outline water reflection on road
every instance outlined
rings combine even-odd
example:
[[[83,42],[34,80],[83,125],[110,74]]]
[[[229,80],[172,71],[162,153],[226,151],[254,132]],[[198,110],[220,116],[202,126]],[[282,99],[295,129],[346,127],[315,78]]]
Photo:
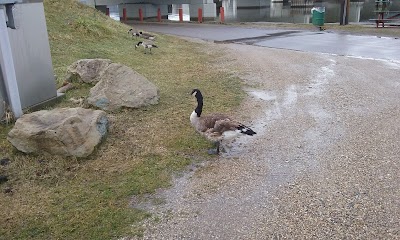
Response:
[[[272,22],[308,23],[311,23],[312,14],[311,13],[311,9],[318,4],[325,7],[325,22],[330,23],[336,23],[340,21],[341,5],[341,1],[337,0],[327,0],[322,3],[312,0],[293,0],[289,1],[285,0],[280,1],[270,0],[259,0],[257,7],[253,2],[240,0],[223,0],[217,4],[217,7],[224,7],[225,11],[225,18],[227,21],[238,22],[257,22],[261,21]],[[375,8],[375,1],[369,1],[359,0],[350,2],[349,19],[350,22],[364,22],[376,17],[374,12]],[[395,11],[400,10],[400,2],[394,1],[390,7],[390,11]]]
[[[186,37],[197,38],[209,41],[214,41],[218,43],[233,43],[283,49],[289,49],[307,52],[315,52],[339,55],[357,57],[376,59],[384,59],[396,61],[400,61],[400,39],[396,38],[388,38],[372,36],[360,36],[343,34],[327,31],[323,32],[292,30],[277,30],[250,28],[222,25],[192,24],[188,25],[166,24],[143,24],[139,27],[146,31],[156,32]]]

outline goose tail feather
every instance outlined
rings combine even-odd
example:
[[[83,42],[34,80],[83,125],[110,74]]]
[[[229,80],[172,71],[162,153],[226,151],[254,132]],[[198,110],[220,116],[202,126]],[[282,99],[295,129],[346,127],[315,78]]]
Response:
[[[240,133],[252,136],[253,135],[257,133],[250,128],[244,125],[239,125],[237,129],[241,132]]]

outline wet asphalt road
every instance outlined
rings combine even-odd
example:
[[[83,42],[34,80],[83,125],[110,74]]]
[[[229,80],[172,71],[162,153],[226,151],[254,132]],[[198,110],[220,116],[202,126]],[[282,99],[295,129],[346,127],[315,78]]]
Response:
[[[309,52],[315,52],[333,54],[344,56],[350,56],[367,58],[393,60],[400,61],[400,39],[384,37],[368,36],[359,36],[334,33],[327,31],[320,32],[301,30],[274,30],[253,28],[221,25],[193,24],[141,24],[135,27],[148,31],[174,35],[224,43],[238,43],[281,49],[288,49]]]

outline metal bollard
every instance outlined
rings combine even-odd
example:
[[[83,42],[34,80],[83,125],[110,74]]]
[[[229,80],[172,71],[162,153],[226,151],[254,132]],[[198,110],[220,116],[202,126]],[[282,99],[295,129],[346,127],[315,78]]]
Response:
[[[157,13],[157,18],[158,22],[161,22],[161,12],[160,8],[158,8]]]
[[[201,23],[203,22],[203,15],[202,8],[198,8],[198,22]]]
[[[179,21],[182,22],[183,22],[183,9],[181,8],[179,8],[178,12],[179,10]]]
[[[224,7],[220,7],[220,22],[223,23],[224,23]]]
[[[139,18],[140,22],[143,22],[143,15],[142,10],[143,9],[139,8]]]
[[[123,21],[126,22],[127,21],[127,17],[126,8],[123,8]]]

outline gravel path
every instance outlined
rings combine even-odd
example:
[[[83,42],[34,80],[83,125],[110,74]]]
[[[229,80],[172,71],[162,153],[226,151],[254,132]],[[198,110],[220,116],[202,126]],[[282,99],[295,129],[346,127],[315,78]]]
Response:
[[[143,239],[400,239],[400,82],[400,62],[395,62],[283,50],[236,44],[212,46],[225,49],[230,60],[221,62],[221,66],[234,72],[246,82],[248,97],[237,117],[255,129],[258,133],[255,138],[245,137],[235,142],[230,151],[214,161],[203,165],[175,180],[174,188],[159,191],[152,202],[163,202],[157,205],[144,203],[137,205],[154,213],[154,217],[143,223],[146,230]]]

